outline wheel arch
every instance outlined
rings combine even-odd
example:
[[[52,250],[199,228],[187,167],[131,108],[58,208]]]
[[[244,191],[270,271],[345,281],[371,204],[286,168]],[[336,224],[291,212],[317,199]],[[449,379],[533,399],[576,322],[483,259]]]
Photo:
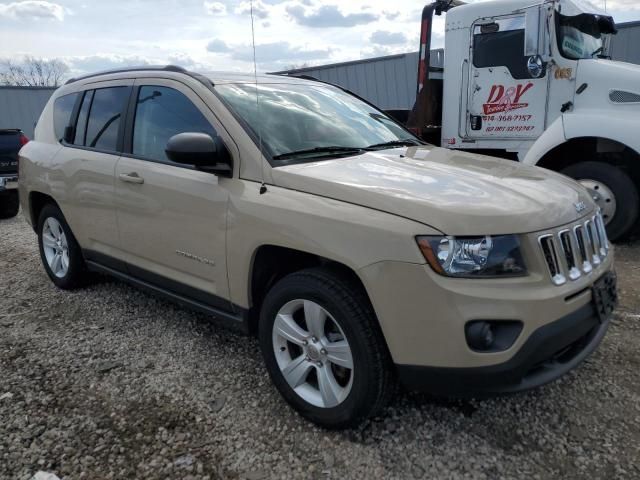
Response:
[[[360,288],[373,308],[370,298],[363,282],[354,269],[341,262],[315,254],[287,247],[270,244],[264,244],[255,249],[253,253],[248,277],[249,309],[249,331],[254,334],[257,330],[260,308],[267,293],[278,281],[288,275],[308,268],[321,267],[327,268],[340,276],[349,280]]]
[[[638,186],[640,183],[640,153],[618,140],[600,136],[573,137],[551,148],[537,161],[536,165],[545,168],[555,171],[561,171],[570,166],[585,161],[599,161],[616,166],[627,172]]]
[[[29,216],[31,223],[32,227],[34,231],[37,229],[37,225],[40,213],[46,204],[53,204],[62,211],[58,203],[49,195],[45,193],[38,191],[31,191],[28,196],[29,202]]]

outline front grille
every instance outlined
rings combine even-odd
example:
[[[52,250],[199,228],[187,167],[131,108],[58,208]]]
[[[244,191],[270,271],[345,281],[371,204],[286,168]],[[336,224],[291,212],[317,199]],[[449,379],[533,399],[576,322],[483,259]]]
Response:
[[[539,237],[539,242],[552,282],[556,285],[566,284],[567,279],[573,281],[591,272],[595,266],[599,265],[609,252],[609,245],[602,216],[599,211],[596,215],[570,228],[564,229],[556,234],[546,234]]]

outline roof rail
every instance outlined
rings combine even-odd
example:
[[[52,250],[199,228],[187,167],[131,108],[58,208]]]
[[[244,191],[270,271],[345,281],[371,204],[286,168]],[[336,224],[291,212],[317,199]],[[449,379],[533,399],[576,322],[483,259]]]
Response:
[[[150,66],[135,66],[116,69],[106,70],[69,79],[65,84],[66,85],[82,80],[102,75],[117,73],[123,73],[137,71],[164,71],[188,74],[189,75],[195,78],[197,74],[188,71],[182,67],[174,65],[156,66]]]

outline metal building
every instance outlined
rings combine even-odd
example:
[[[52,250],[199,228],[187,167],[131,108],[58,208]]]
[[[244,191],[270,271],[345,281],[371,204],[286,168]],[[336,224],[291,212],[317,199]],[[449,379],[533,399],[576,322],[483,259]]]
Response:
[[[0,86],[0,129],[20,128],[28,138],[33,138],[35,125],[48,100],[56,89],[52,87],[30,87]]]
[[[308,75],[324,81],[339,85],[350,90],[385,110],[410,110],[415,102],[418,61],[418,52],[408,53],[314,67],[304,68],[280,72],[295,75]],[[431,68],[430,78],[442,78],[442,68],[444,64],[444,49],[431,50],[430,64]]]
[[[610,52],[612,59],[638,64],[640,64],[640,21],[636,21],[617,24],[618,33],[611,38]]]

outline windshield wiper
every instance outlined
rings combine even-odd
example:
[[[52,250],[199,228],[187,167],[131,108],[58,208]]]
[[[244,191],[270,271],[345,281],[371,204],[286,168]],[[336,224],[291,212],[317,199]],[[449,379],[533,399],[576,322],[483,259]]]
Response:
[[[331,146],[324,147],[317,147],[284,153],[271,157],[275,160],[278,160],[296,157],[299,156],[310,155],[323,156],[327,154],[331,154],[352,153],[356,154],[362,152],[363,148],[357,147]]]
[[[598,54],[602,53],[602,52],[604,48],[603,46],[598,47],[595,51],[591,53],[591,57],[592,57]]]
[[[392,141],[371,145],[365,148],[367,150],[372,150],[390,147],[403,146],[417,146],[422,144],[416,140],[412,139],[404,139],[402,140],[398,140]]]

